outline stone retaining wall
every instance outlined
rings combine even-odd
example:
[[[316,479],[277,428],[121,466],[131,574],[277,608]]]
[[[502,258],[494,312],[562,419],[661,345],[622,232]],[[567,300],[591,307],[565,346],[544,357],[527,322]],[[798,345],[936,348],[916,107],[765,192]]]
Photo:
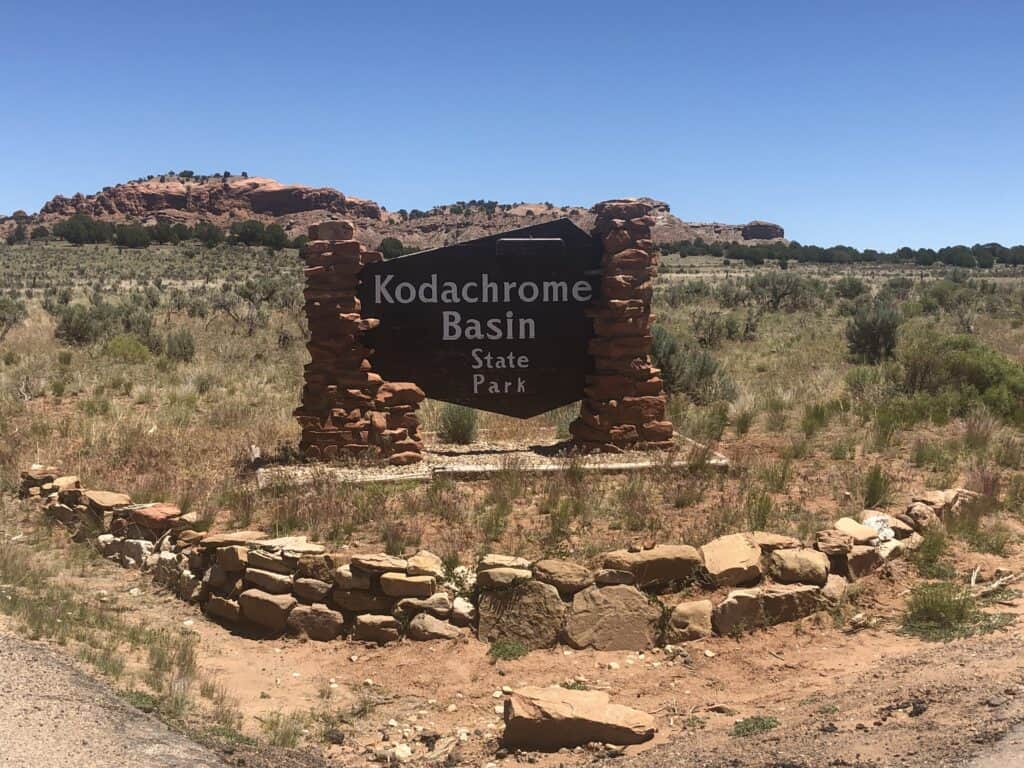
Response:
[[[83,489],[77,477],[61,475],[55,468],[35,467],[22,475],[22,496],[38,500],[48,516],[68,527],[76,541],[91,541],[111,561],[152,572],[154,581],[200,608],[212,620],[275,634],[290,632],[323,642],[341,637],[384,644],[406,638],[414,640],[456,639],[473,633],[485,642],[514,641],[529,649],[552,647],[560,643],[579,649],[638,650],[716,635],[734,635],[801,618],[842,603],[848,585],[919,545],[923,531],[976,495],[963,489],[930,492],[915,498],[903,513],[895,515],[865,509],[858,520],[842,518],[807,542],[763,531],[722,536],[698,548],[680,543],[608,552],[597,571],[559,558],[533,561],[494,553],[481,558],[474,569],[459,568],[449,574],[437,556],[422,550],[406,557],[329,551],[304,537],[271,538],[261,531],[203,533],[191,529],[196,519],[168,504],[134,505],[125,494]]]

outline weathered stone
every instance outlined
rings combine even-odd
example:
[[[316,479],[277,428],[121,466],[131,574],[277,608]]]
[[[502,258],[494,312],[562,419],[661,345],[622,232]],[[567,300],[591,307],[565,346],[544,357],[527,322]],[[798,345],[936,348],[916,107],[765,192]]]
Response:
[[[761,603],[766,624],[770,625],[797,620],[823,609],[820,588],[812,585],[796,584],[778,585],[772,584],[762,588]]]
[[[384,615],[388,615],[393,612],[395,605],[394,599],[383,595],[379,595],[360,590],[345,590],[336,588],[332,591],[330,601],[333,606],[341,610],[353,613],[368,613]]]
[[[172,552],[161,552],[158,556],[157,561],[153,570],[153,577],[154,583],[170,588],[175,588],[181,570],[179,566],[179,556]]]
[[[485,592],[480,596],[478,608],[479,622],[478,637],[485,642],[493,642],[500,639],[517,640],[530,649],[553,647],[561,631],[566,607],[554,586],[530,580],[518,584],[507,590]]]
[[[381,591],[386,595],[397,598],[411,597],[426,598],[433,594],[436,588],[436,582],[433,576],[409,576],[403,573],[393,573],[389,572],[381,575],[380,580]]]
[[[267,534],[265,532],[253,530],[244,530],[225,533],[207,535],[202,539],[201,544],[204,548],[216,548],[230,546],[244,546],[251,542],[266,538]]]
[[[353,639],[381,644],[399,640],[401,631],[401,623],[392,616],[365,614],[356,617],[353,632]]]
[[[505,728],[503,743],[507,748],[516,749],[554,751],[564,748],[572,748],[593,742],[618,745],[640,744],[651,739],[657,730],[655,720],[652,716],[638,710],[610,703],[608,692],[571,690],[559,687],[524,687],[515,691],[506,699],[504,713]]]
[[[852,538],[855,545],[869,544],[878,538],[878,533],[875,529],[858,522],[848,517],[843,517],[836,521],[834,525],[835,529],[850,536]]]
[[[115,556],[120,554],[122,550],[122,540],[116,538],[111,534],[101,534],[96,539],[96,545],[97,549],[102,556],[107,557]]]
[[[853,537],[836,529],[826,529],[817,532],[816,536],[815,547],[823,553],[830,556],[835,555],[847,555],[853,546]]]
[[[785,549],[801,547],[802,545],[799,539],[789,536],[763,531],[754,531],[746,534],[756,545],[760,547],[762,554],[769,554],[778,549]]]
[[[344,616],[339,612],[329,609],[326,605],[315,604],[313,605],[299,605],[293,608],[288,616],[286,624],[289,631],[298,634],[303,634],[313,641],[330,641],[341,635],[344,627]]]
[[[593,577],[586,567],[570,561],[555,559],[543,559],[533,564],[533,576],[536,580],[553,585],[564,598],[568,598],[587,587],[593,584]]]
[[[78,476],[72,475],[67,475],[54,478],[53,485],[58,492],[72,490],[81,488],[80,482]]]
[[[286,561],[278,554],[258,549],[252,549],[248,554],[248,568],[251,568],[290,576],[294,570],[292,564]]]
[[[520,557],[497,554],[487,554],[482,557],[478,563],[477,568],[477,572],[500,567],[506,568],[529,569],[531,566],[530,561]]]
[[[825,586],[822,588],[821,595],[824,600],[831,605],[841,605],[845,600],[849,584],[848,580],[843,576],[835,574],[830,574],[827,579]]]
[[[203,573],[202,582],[206,588],[215,590],[224,586],[229,580],[228,574],[218,563],[214,563]]]
[[[462,636],[458,628],[427,613],[419,613],[409,623],[407,635],[413,640],[422,641],[442,639],[457,639]]]
[[[702,565],[700,556],[696,549],[687,545],[660,545],[638,552],[619,550],[606,554],[603,565],[607,569],[631,571],[640,586],[690,580]]]
[[[829,570],[829,559],[825,553],[808,548],[778,550],[772,553],[770,560],[770,573],[775,580],[782,583],[799,583],[823,586],[827,581]]]
[[[427,598],[406,598],[399,601],[395,607],[394,614],[398,617],[410,618],[421,613],[427,613],[441,619],[448,619],[451,615],[453,607],[452,601],[445,592],[438,592]]]
[[[333,581],[338,588],[344,590],[369,590],[371,587],[371,579],[369,575],[351,569],[350,565],[346,564],[336,568],[333,572]]]
[[[312,579],[329,583],[333,581],[333,573],[334,569],[330,563],[326,555],[308,554],[298,558],[295,565],[295,574],[297,578]]]
[[[902,556],[904,552],[904,546],[901,541],[895,539],[882,542],[878,545],[877,550],[879,556],[883,562],[887,562],[891,560],[896,559]]]
[[[847,556],[847,575],[852,581],[864,577],[882,565],[883,561],[877,549],[871,546],[854,546]]]
[[[634,587],[625,585],[600,588],[592,586],[576,594],[573,599],[566,623],[566,635],[569,646],[580,649],[590,647],[600,650],[643,650],[656,645],[658,626],[662,614],[661,607],[650,601],[646,595]]]
[[[86,504],[96,511],[102,512],[109,511],[131,505],[131,499],[128,495],[121,493],[97,490],[85,490],[83,496]]]
[[[144,539],[124,539],[122,545],[122,558],[130,558],[137,564],[141,565],[149,555],[153,553],[154,547],[153,543]]]
[[[205,605],[204,610],[207,616],[227,621],[231,623],[237,623],[241,617],[240,608],[238,602],[221,597],[217,595],[211,595]]]
[[[322,581],[318,579],[306,578],[295,578],[293,585],[293,593],[302,603],[325,603],[329,596],[332,586],[330,583]]]
[[[756,583],[761,578],[761,549],[746,534],[738,533],[715,538],[700,548],[705,568],[717,586],[742,586]]]
[[[914,527],[906,522],[894,516],[878,510],[866,509],[860,513],[859,518],[860,522],[880,532],[885,528],[891,529],[895,538],[904,539],[914,532]]]
[[[452,611],[450,621],[457,626],[462,627],[470,627],[476,620],[477,611],[475,606],[469,601],[461,597],[456,597],[452,604]]]
[[[283,594],[292,592],[292,578],[286,575],[257,569],[250,567],[244,572],[244,579],[246,583],[264,591],[275,594]]]
[[[275,538],[258,540],[252,545],[257,549],[269,552],[276,552],[286,559],[295,560],[304,555],[321,555],[327,550],[324,546],[318,543],[308,541],[307,536],[285,536]]]
[[[295,598],[289,594],[272,594],[259,589],[249,589],[239,594],[238,603],[242,614],[246,620],[272,631],[279,633],[285,631],[288,615],[297,604]]]
[[[248,548],[241,545],[230,545],[221,547],[216,550],[216,556],[218,564],[226,571],[232,573],[238,572],[245,569],[248,562]]]
[[[761,602],[761,588],[753,589],[739,589],[731,590],[726,597],[714,607],[712,621],[715,632],[720,635],[733,635],[743,633],[764,625],[764,617]]]
[[[440,557],[426,550],[420,550],[408,559],[407,573],[411,576],[431,576],[438,580],[444,578],[444,566]]]
[[[507,588],[515,584],[531,580],[533,575],[530,570],[508,567],[493,567],[483,571],[479,571],[477,575],[477,584],[481,589],[488,590]]]
[[[674,607],[669,616],[665,639],[669,643],[676,643],[690,641],[709,636],[712,632],[712,619],[713,605],[710,600],[698,600],[679,603]]]
[[[390,572],[405,573],[409,564],[405,559],[381,553],[372,554],[353,555],[350,564],[353,572],[359,571],[370,574],[380,574]]]
[[[597,570],[594,574],[594,582],[599,586],[609,586],[623,584],[628,585],[632,585],[636,583],[636,576],[630,571],[609,569],[606,568]]]
[[[913,502],[901,516],[901,518],[908,522],[916,531],[922,532],[934,526],[941,525],[941,522],[933,507],[922,502]]]

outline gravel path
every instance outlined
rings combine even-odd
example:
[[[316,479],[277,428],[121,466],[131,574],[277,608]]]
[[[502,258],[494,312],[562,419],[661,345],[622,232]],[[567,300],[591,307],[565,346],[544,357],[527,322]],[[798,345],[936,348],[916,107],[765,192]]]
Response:
[[[132,765],[150,768],[223,768],[224,764],[216,755],[173,732],[157,720],[127,705],[106,687],[73,668],[69,663],[44,645],[34,643],[0,630],[0,763],[6,768],[65,768],[69,766],[87,766],[91,768],[121,768]]]

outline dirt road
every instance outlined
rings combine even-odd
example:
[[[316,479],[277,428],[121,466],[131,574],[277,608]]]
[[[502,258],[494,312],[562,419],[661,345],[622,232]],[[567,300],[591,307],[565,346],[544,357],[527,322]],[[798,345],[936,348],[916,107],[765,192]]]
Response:
[[[74,765],[96,768],[122,768],[128,764],[151,768],[223,768],[224,764],[216,755],[171,731],[157,720],[127,705],[106,687],[76,670],[56,652],[40,643],[34,643],[0,630],[0,764],[7,768],[63,768]]]

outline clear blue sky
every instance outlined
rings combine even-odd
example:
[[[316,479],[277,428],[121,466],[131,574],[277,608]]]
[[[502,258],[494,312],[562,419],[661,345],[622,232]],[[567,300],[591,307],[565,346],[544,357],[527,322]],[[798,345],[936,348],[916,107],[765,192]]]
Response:
[[[170,2],[8,2],[3,4],[0,110],[0,212],[34,211],[53,194],[88,193],[125,179],[172,170],[248,172],[290,182],[332,186],[398,210],[474,198],[584,204],[615,196],[647,195],[668,201],[682,219],[742,222],[756,218],[777,221],[800,242],[886,248],[994,241],[1024,243],[1024,4],[1017,2],[507,2]]]

